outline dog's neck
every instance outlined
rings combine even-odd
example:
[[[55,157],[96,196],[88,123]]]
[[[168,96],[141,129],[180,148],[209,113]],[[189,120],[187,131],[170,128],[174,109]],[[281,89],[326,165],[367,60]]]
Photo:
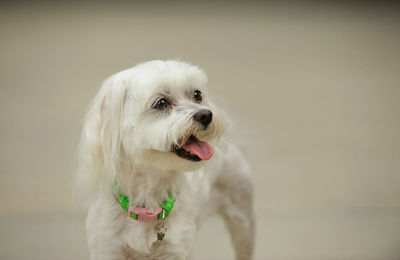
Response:
[[[151,209],[159,208],[161,204],[171,196],[175,197],[176,196],[182,183],[183,179],[182,173],[174,171],[162,172],[149,168],[134,169],[136,170],[129,174],[122,187],[127,196],[129,197],[131,206],[145,207]]]

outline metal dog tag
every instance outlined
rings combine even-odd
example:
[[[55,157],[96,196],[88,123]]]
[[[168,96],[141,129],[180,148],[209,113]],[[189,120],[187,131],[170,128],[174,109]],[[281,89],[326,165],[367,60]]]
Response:
[[[157,238],[160,242],[161,241],[164,239],[166,231],[167,231],[167,225],[163,224],[165,223],[161,223],[158,225]]]

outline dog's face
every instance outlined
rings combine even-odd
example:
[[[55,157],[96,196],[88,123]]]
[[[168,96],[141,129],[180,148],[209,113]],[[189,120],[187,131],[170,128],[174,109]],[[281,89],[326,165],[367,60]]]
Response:
[[[198,168],[206,161],[212,158],[214,148],[223,132],[224,123],[217,108],[211,101],[208,95],[206,74],[198,68],[183,62],[173,61],[154,61],[141,64],[133,68],[114,75],[110,80],[110,88],[121,93],[116,94],[122,98],[119,126],[114,126],[119,128],[121,148],[136,167],[150,167],[161,171],[170,170],[192,170]],[[116,105],[109,101],[110,106]],[[104,108],[107,109],[107,101]]]

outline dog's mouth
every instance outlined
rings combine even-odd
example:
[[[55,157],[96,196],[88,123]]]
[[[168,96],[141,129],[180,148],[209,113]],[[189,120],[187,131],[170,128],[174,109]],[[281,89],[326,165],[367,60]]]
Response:
[[[213,149],[207,142],[198,140],[194,135],[191,135],[181,147],[176,146],[172,148],[172,152],[176,153],[179,157],[189,160],[194,161],[209,160],[213,155]]]

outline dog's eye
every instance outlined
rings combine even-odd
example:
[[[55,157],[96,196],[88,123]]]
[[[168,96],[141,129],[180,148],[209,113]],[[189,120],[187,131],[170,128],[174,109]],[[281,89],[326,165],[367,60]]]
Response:
[[[196,90],[194,92],[194,99],[196,102],[200,102],[202,101],[202,97],[201,92],[202,91]]]
[[[156,109],[161,110],[166,109],[170,104],[166,99],[162,98],[163,99],[159,99],[155,104],[153,107]]]

